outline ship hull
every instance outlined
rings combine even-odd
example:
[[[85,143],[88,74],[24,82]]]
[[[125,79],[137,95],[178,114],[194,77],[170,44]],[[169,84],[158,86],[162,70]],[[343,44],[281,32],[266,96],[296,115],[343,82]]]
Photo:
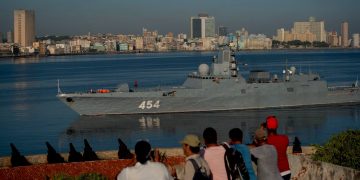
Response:
[[[295,88],[290,93],[287,87],[282,87],[283,85],[257,84],[245,87],[243,86],[233,87],[225,91],[213,89],[180,89],[176,91],[176,95],[172,96],[162,96],[166,92],[161,91],[155,92],[138,92],[120,93],[116,92],[105,94],[59,94],[58,98],[72,109],[82,115],[120,114],[138,114],[161,113],[184,112],[210,111],[233,110],[273,108],[290,107],[323,105],[332,104],[337,104],[356,103],[360,102],[360,90],[357,88],[351,88],[333,91],[322,91],[316,90],[317,86],[323,86],[318,84],[311,86],[307,86],[303,89],[300,87]],[[263,88],[264,85],[269,87],[267,89]]]

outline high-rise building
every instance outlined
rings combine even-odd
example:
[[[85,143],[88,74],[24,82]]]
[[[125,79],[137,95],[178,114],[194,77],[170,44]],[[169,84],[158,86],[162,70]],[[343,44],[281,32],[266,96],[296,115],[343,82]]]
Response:
[[[334,32],[330,32],[328,33],[328,37],[327,41],[330,46],[334,47],[339,46],[339,38],[336,31],[332,31]]]
[[[24,47],[27,46],[31,46],[32,44],[35,40],[35,12],[32,10],[24,10],[20,9],[22,10],[14,10],[14,43],[16,43]]]
[[[13,43],[13,32],[12,31],[8,31],[7,34],[7,42],[9,43]]]
[[[360,44],[359,40],[360,36],[357,32],[357,34],[353,34],[352,36],[353,38],[351,39],[353,39],[352,43],[353,41],[352,46],[352,47],[357,48],[359,48],[360,46],[359,42]]]
[[[279,28],[281,29],[277,29],[277,33],[276,40],[281,42],[285,41],[285,29],[283,28]]]
[[[218,29],[218,35],[221,36],[227,36],[228,34],[227,27],[221,26],[219,26]]]
[[[310,17],[308,22],[294,22],[294,25],[293,30],[294,28],[294,33],[299,34],[307,34],[311,33],[315,35],[315,41],[327,42],[326,41],[326,40],[325,21],[315,21],[317,20],[313,17]]]
[[[215,37],[215,18],[213,17],[211,17],[206,14],[199,14],[198,17],[191,17],[190,22],[191,30],[191,38],[200,38],[211,37]]]
[[[349,38],[348,26],[348,22],[343,22],[341,25],[341,32],[342,42],[341,40],[342,44],[341,43],[342,47],[347,47],[349,46],[349,42],[348,38]]]

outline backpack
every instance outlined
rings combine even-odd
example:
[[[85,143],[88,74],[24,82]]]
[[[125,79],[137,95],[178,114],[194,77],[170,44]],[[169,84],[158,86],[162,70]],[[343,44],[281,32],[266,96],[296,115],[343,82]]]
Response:
[[[193,175],[193,180],[209,180],[213,179],[211,177],[211,175],[207,175],[206,170],[202,167],[200,166],[199,168],[199,166],[195,160],[193,159],[189,159],[191,163],[192,163],[195,170],[194,177]]]
[[[225,152],[224,159],[225,165],[229,180],[249,180],[250,178],[249,174],[246,168],[244,160],[241,153],[236,150],[236,149],[229,147],[229,145],[225,143],[221,145],[225,148],[226,151]]]

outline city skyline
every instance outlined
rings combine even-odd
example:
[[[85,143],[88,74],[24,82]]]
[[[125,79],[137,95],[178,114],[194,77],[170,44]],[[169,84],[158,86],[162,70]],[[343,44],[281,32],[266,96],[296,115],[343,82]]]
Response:
[[[275,0],[270,2],[265,0],[257,0],[253,1],[247,0],[226,0],[222,1],[208,0],[186,0],[179,2],[172,2],[161,0],[156,0],[149,2],[144,0],[140,0],[128,2],[121,2],[114,0],[110,0],[98,2],[94,0],[87,1],[77,0],[72,1],[66,0],[59,2],[32,0],[34,1],[18,0],[9,1],[7,0],[0,0],[5,1],[0,8],[0,32],[4,33],[13,29],[13,11],[16,9],[30,9],[36,11],[36,36],[53,35],[77,35],[90,33],[137,34],[141,34],[142,27],[157,30],[162,34],[169,32],[190,34],[189,21],[189,17],[194,16],[200,13],[206,13],[216,18],[216,29],[220,26],[228,27],[228,32],[233,32],[244,27],[252,33],[263,33],[269,35],[275,35],[277,29],[283,27],[289,29],[293,26],[293,22],[307,20],[309,16],[314,16],[318,20],[324,20],[326,25],[326,31],[336,31],[340,32],[341,24],[344,20],[349,23],[349,34],[360,32],[360,17],[358,16],[356,7],[360,7],[360,2],[356,1],[346,0],[341,2],[336,0],[319,0],[315,2],[309,0],[290,2],[283,0]]]

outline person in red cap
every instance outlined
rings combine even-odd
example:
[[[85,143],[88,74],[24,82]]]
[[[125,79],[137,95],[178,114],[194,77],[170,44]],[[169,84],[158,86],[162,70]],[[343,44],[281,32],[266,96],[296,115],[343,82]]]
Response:
[[[275,146],[277,152],[278,158],[278,166],[280,173],[284,180],[289,180],[291,176],[291,173],[288,161],[287,154],[287,148],[289,144],[289,140],[287,136],[283,135],[277,134],[278,122],[277,118],[274,116],[268,116],[266,119],[266,126],[268,134],[268,136],[267,143],[272,145]]]

